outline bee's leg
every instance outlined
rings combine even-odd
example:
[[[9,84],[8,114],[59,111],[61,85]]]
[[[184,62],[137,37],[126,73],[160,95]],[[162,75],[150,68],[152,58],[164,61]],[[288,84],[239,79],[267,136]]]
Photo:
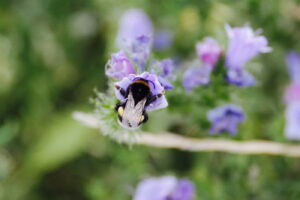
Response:
[[[143,119],[142,123],[146,123],[148,120],[148,115],[145,111],[143,115],[144,117],[144,121]]]
[[[119,102],[115,105],[115,111],[118,111],[118,108],[123,105],[121,104],[123,103]]]
[[[150,105],[152,103],[159,98],[162,97],[163,94],[159,93],[159,94],[153,96],[149,98],[147,102],[146,101],[146,106]]]
[[[115,85],[115,87],[118,91],[119,89],[120,94],[125,98],[126,98],[126,91],[124,89],[117,85]]]

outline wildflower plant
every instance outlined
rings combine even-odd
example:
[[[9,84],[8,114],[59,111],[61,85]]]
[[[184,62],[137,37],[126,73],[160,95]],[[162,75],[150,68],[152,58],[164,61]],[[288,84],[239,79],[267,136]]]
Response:
[[[239,124],[245,121],[246,115],[242,107],[232,102],[237,100],[233,98],[235,90],[244,90],[248,87],[255,85],[257,79],[245,69],[246,64],[260,53],[266,53],[272,50],[268,45],[266,37],[262,36],[259,31],[255,31],[248,25],[237,27],[224,26],[228,37],[227,47],[222,46],[217,40],[211,37],[206,37],[195,44],[195,60],[187,61],[182,59],[176,64],[171,58],[155,59],[152,54],[152,48],[154,40],[154,30],[151,20],[140,10],[130,10],[122,16],[116,42],[119,50],[112,54],[106,65],[105,72],[109,80],[108,94],[97,93],[97,97],[94,101],[97,115],[103,123],[101,130],[104,135],[108,135],[115,139],[120,140],[124,137],[130,137],[136,135],[142,125],[148,121],[148,112],[168,108],[167,112],[170,117],[171,125],[176,125],[177,121],[172,122],[175,116],[182,116],[178,124],[188,131],[191,124],[196,124],[208,133],[215,134],[226,132],[232,135],[237,135]],[[139,31],[130,30],[135,28]]]

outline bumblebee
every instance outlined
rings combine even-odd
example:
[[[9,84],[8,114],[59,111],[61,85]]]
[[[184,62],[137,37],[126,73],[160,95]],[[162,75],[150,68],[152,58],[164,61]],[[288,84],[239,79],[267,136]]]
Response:
[[[116,104],[115,109],[118,114],[118,120],[121,126],[125,128],[134,129],[138,128],[141,124],[146,123],[148,119],[148,116],[145,108],[152,103],[158,98],[162,97],[163,94],[159,94],[153,95],[149,85],[149,81],[142,79],[134,81],[130,84],[126,90],[117,85],[115,87],[120,93],[124,97],[125,101],[124,102],[120,102]]]

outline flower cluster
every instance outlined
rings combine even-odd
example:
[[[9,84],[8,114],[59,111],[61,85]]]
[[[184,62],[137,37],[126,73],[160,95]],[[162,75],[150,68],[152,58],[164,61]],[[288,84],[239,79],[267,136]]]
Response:
[[[106,75],[119,81],[114,84],[119,87],[115,90],[116,97],[122,102],[126,100],[121,91],[127,91],[128,87],[134,82],[138,80],[145,80],[150,83],[149,85],[152,95],[162,94],[162,96],[152,103],[146,106],[146,110],[150,111],[166,107],[168,104],[166,99],[163,94],[165,90],[169,90],[173,88],[173,86],[170,81],[174,80],[172,73],[174,69],[174,62],[170,59],[148,61],[151,53],[153,29],[151,20],[148,17],[142,10],[137,9],[133,9],[128,11],[122,16],[117,37],[117,44],[122,50],[112,55],[106,66]]]
[[[225,62],[224,64],[227,70],[226,79],[229,84],[233,84],[240,87],[245,87],[250,86],[255,84],[255,78],[249,73],[244,69],[246,63],[260,53],[266,53],[272,50],[268,45],[268,41],[264,36],[260,36],[258,31],[254,32],[251,27],[247,26],[233,28],[228,25],[227,24],[225,28],[229,39],[227,50],[225,53]],[[197,54],[203,65],[199,67],[192,67],[187,70],[184,75],[183,82],[184,87],[188,90],[190,90],[197,86],[202,85],[207,85],[210,81],[210,76],[218,61],[221,57],[223,51],[221,47],[215,39],[211,38],[206,38],[201,42],[196,44],[196,48]]]
[[[299,140],[300,138],[300,55],[295,52],[291,52],[287,55],[286,60],[287,64],[292,82],[288,87],[286,90],[284,99],[287,105],[286,114],[285,112],[286,117],[286,121],[285,132],[287,138],[290,139],[295,139]]]
[[[146,179],[139,183],[135,192],[133,200],[191,200],[194,198],[195,194],[194,190],[194,186],[192,182],[186,179],[179,179],[179,180],[172,176],[164,176],[166,177],[154,178],[150,178]]]
[[[271,51],[266,38],[260,35],[258,31],[254,31],[248,25],[240,27],[233,28],[226,24],[225,28],[229,39],[227,50],[225,52],[220,44],[214,39],[209,37],[196,44],[196,52],[199,60],[201,61],[202,65],[198,66],[192,66],[185,71],[182,84],[187,91],[191,91],[198,86],[211,84],[211,77],[216,68],[224,68],[226,72],[223,77],[227,83],[235,85],[239,87],[247,87],[255,84],[256,80],[251,74],[244,69],[246,63],[260,53],[266,53]],[[212,125],[210,132],[213,134],[223,132],[228,132],[234,135],[237,131],[237,124],[245,120],[243,111],[239,106],[233,105],[226,105],[210,111],[208,114],[208,118]],[[224,60],[224,63],[218,63]],[[220,73],[219,69],[216,73]],[[224,59],[221,58],[224,54]]]
[[[171,34],[167,31],[161,31],[155,32],[151,21],[147,15],[141,10],[137,9],[133,9],[128,11],[121,17],[116,42],[121,51],[111,54],[111,58],[106,65],[106,75],[113,81],[115,95],[119,101],[116,107],[120,124],[124,127],[129,128],[136,128],[147,121],[148,117],[146,112],[164,108],[168,106],[167,100],[164,94],[166,90],[170,90],[174,88],[174,82],[180,74],[175,75],[175,71],[181,71],[176,69],[173,61],[169,58],[160,60],[156,60],[151,57],[152,46],[158,50],[162,50],[168,46],[171,39]],[[219,85],[224,88],[231,84],[240,87],[246,87],[255,84],[256,80],[245,68],[246,63],[252,59],[260,53],[266,53],[271,51],[267,39],[259,34],[259,31],[255,31],[248,25],[233,28],[226,24],[225,28],[228,38],[228,47],[224,48],[219,44],[217,40],[211,37],[207,37],[196,44],[196,48],[197,62],[187,68],[182,74],[182,84],[186,91],[191,92],[198,86],[205,85],[209,88],[218,88],[214,85]],[[207,114],[207,119],[212,123],[209,133],[214,134],[223,132],[227,132],[233,135],[237,133],[237,125],[245,120],[245,115],[241,107],[233,104],[228,104],[210,110]],[[291,71],[293,71],[293,79],[298,80],[297,68],[291,66]],[[289,60],[297,61],[296,57],[291,57]]]

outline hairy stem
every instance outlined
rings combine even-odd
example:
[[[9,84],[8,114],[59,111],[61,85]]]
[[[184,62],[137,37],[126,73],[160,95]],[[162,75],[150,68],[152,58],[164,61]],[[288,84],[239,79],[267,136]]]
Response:
[[[164,148],[171,148],[183,150],[187,151],[202,152],[225,152],[239,154],[260,154],[279,155],[295,157],[300,157],[300,145],[296,145],[284,144],[276,142],[266,141],[237,141],[226,139],[199,139],[186,137],[178,135],[171,133],[162,133],[156,134],[144,132],[141,132],[134,141],[125,138],[120,142],[128,143],[132,143],[141,145],[157,147]],[[93,114],[89,114],[80,112],[73,112],[73,118],[85,125],[92,128],[100,128],[98,120]]]

